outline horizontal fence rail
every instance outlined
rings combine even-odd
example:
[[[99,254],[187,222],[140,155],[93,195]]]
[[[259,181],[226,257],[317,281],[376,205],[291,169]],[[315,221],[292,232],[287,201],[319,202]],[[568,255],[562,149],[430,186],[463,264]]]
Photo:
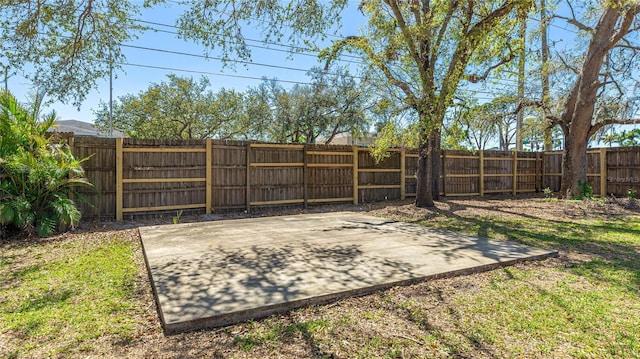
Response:
[[[375,161],[366,147],[339,145],[315,145],[255,143],[239,141],[201,140],[166,140],[112,139],[58,134],[63,140],[67,140],[77,158],[92,157],[83,165],[87,176],[94,185],[96,190],[82,189],[82,193],[92,205],[79,204],[85,217],[115,218],[120,221],[126,215],[144,215],[157,212],[187,210],[208,213],[230,210],[250,210],[258,206],[346,203],[359,203],[409,198],[416,196],[418,155],[414,149],[393,148],[381,162]],[[466,151],[444,150],[441,156],[441,176],[440,193],[445,196],[482,196],[495,193],[515,194],[541,191],[547,188],[558,192],[561,184],[561,152],[534,152]],[[597,195],[608,194],[623,196],[630,190],[640,192],[640,147],[592,149],[588,150],[587,167],[588,180]]]

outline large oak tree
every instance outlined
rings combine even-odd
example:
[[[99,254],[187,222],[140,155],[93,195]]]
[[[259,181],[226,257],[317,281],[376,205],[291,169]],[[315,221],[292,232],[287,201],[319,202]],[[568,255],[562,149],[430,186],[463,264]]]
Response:
[[[587,149],[590,139],[605,126],[613,124],[638,123],[637,119],[632,118],[624,111],[600,117],[595,109],[608,107],[602,101],[615,97],[619,103],[627,97],[628,80],[633,78],[638,69],[637,64],[637,57],[640,53],[640,42],[636,33],[640,28],[640,3],[636,0],[608,0],[601,2],[597,2],[588,7],[589,12],[584,15],[584,22],[568,1],[567,5],[571,11],[571,16],[554,16],[563,19],[575,26],[588,41],[588,45],[578,59],[578,66],[571,66],[571,61],[564,61],[575,74],[573,83],[568,93],[561,115],[553,117],[548,110],[547,116],[552,119],[552,125],[559,125],[564,134],[565,146],[562,161],[562,178],[561,193],[568,198],[579,197],[580,191],[579,182],[587,183]]]
[[[370,69],[381,74],[386,81],[402,93],[405,104],[418,114],[419,152],[417,206],[433,206],[433,201],[438,195],[440,163],[440,137],[444,117],[461,82],[465,80],[476,82],[485,79],[492,70],[513,59],[520,45],[514,43],[517,39],[517,18],[530,10],[533,0],[491,0],[482,2],[471,0],[371,0],[361,2],[359,9],[369,21],[360,33],[335,42],[323,55],[330,61],[343,51],[351,51],[361,54]],[[248,47],[244,45],[243,26],[250,22],[261,24],[266,37],[280,40],[285,38],[294,44],[308,44],[334,25],[348,2],[343,0],[327,2],[311,0],[290,2],[241,0],[232,2],[217,0],[199,0],[183,15],[179,23],[183,36],[194,39],[211,48],[221,48],[224,53],[250,57]]]

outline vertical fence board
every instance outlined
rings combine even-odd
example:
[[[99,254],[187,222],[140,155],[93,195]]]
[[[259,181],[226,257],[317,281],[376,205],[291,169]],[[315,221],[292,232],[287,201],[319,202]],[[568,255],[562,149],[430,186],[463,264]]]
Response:
[[[116,141],[116,220],[121,221],[123,218],[123,155],[123,138],[117,138]]]
[[[353,178],[353,204],[356,205],[359,203],[359,151],[357,146],[353,146],[353,168],[352,172]]]

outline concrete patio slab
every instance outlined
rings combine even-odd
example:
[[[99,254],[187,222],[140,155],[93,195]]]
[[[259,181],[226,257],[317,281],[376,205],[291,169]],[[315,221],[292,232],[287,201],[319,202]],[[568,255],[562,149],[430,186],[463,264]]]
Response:
[[[139,228],[145,255],[165,334],[169,334],[209,327],[223,326],[254,318],[258,318],[312,304],[319,304],[350,296],[366,294],[396,285],[404,285],[428,279],[485,270],[520,261],[540,259],[557,255],[555,251],[544,250],[507,241],[500,241],[425,228],[421,226],[350,212],[255,218],[145,227]]]

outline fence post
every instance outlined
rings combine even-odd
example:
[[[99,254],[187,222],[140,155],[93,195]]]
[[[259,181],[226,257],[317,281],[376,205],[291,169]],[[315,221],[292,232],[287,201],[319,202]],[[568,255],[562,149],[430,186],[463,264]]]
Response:
[[[354,145],[353,148],[353,202],[355,206],[359,203],[358,193],[359,177],[358,172],[359,168],[358,159],[358,154],[359,154],[357,145]]]
[[[401,184],[400,192],[401,200],[404,200],[406,197],[406,153],[405,154],[406,149],[404,147],[401,149],[400,156],[400,166],[401,176],[400,180]]]
[[[308,208],[308,187],[309,183],[308,176],[309,176],[308,169],[308,155],[307,153],[309,144],[305,144],[304,148],[303,149],[303,197],[304,201],[303,204],[304,208]]]
[[[120,137],[115,139],[116,143],[116,221],[123,221],[123,138]]]
[[[540,192],[542,189],[542,182],[540,174],[541,169],[540,167],[541,159],[541,155],[538,151],[536,154],[536,160],[535,164],[536,168],[536,175],[535,179],[536,183],[536,192]]]
[[[479,192],[481,197],[484,197],[484,168],[484,150],[479,150],[478,155],[479,153]]]
[[[72,156],[76,156],[77,152],[75,148],[75,134],[71,132],[71,136],[67,139],[67,145]],[[75,195],[72,193],[70,193],[69,196],[70,199],[75,202]],[[70,172],[67,176],[70,180],[72,175]]]
[[[248,214],[250,211],[251,194],[250,193],[251,171],[251,145],[249,142],[246,146],[246,210]]]
[[[543,151],[542,154],[542,160],[541,167],[542,165],[541,174],[541,183],[542,183],[541,187],[543,191],[547,187],[545,186],[546,174],[546,158],[547,154],[546,151]]]
[[[447,189],[446,170],[446,150],[442,150],[442,160],[441,164],[442,180],[443,196],[447,197]]]
[[[77,153],[77,151],[75,149],[75,135],[73,132],[72,135],[68,138],[68,142],[67,143],[69,147],[71,154],[75,156]]]
[[[512,194],[513,196],[517,195],[517,184],[518,164],[518,155],[517,151],[514,151],[513,154],[513,167],[512,165],[513,173]]]
[[[600,197],[605,198],[607,194],[607,148],[603,147],[604,148],[600,148]]]
[[[205,193],[206,199],[205,198],[206,204],[206,214],[210,214],[212,211],[212,204],[213,200],[212,195],[212,185],[213,187],[212,178],[212,159],[213,155],[212,150],[212,143],[211,139],[206,139],[206,189]]]

